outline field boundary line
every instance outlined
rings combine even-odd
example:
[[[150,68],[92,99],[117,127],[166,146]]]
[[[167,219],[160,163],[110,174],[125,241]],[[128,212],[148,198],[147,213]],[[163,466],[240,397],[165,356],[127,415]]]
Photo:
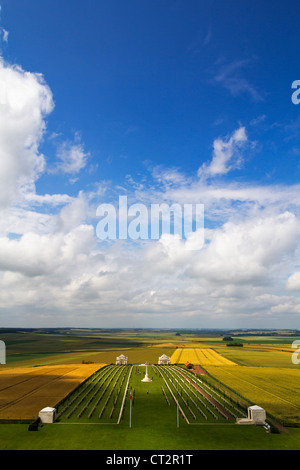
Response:
[[[52,424],[59,425],[103,425],[116,425],[119,423],[113,422],[71,422],[55,422]]]
[[[226,426],[236,426],[236,423],[234,422],[229,422],[231,423],[225,422],[221,423],[209,422],[193,422],[189,424],[193,426]]]

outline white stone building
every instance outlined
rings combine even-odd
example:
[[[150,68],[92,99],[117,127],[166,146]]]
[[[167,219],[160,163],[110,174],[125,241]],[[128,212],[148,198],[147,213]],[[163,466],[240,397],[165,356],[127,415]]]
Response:
[[[127,365],[128,363],[128,357],[126,357],[126,356],[122,354],[116,358],[116,365]]]
[[[54,422],[56,418],[56,409],[51,407],[44,407],[39,413],[39,417],[42,423],[54,423]]]
[[[163,354],[163,355],[159,357],[158,362],[158,364],[165,364],[170,365],[171,363],[170,357],[166,356],[168,355]]]
[[[248,417],[251,421],[252,419],[253,424],[264,424],[266,420],[266,411],[262,408],[259,406],[255,405],[248,407]]]
[[[238,424],[249,424],[260,425],[264,425],[266,420],[266,411],[261,407],[257,405],[253,405],[249,407],[248,408],[248,417],[246,418],[238,418],[237,421]]]
[[[4,342],[5,341],[0,340],[0,364],[6,364],[6,346]]]

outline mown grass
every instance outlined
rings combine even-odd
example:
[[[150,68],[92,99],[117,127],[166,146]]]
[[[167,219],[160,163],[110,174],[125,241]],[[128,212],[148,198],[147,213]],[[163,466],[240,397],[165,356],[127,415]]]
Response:
[[[18,424],[0,425],[0,450],[7,450],[144,450],[281,450],[300,450],[300,429],[290,429],[290,434],[268,434],[263,428],[254,426],[225,425],[187,425],[181,420],[179,429],[176,425],[175,415],[172,424],[167,425],[158,419],[150,425],[146,426],[142,423],[133,422],[131,429],[126,421],[120,425],[74,424],[51,424],[45,425],[36,432],[28,432],[28,425]]]

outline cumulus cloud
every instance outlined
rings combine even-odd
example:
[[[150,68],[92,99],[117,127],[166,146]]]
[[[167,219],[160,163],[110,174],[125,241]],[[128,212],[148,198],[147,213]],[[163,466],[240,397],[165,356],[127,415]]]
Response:
[[[20,67],[8,66],[2,62],[0,68],[0,83],[5,85],[4,104],[0,106],[0,203],[3,210],[0,225],[0,313],[4,315],[6,324],[10,324],[7,313],[21,317],[28,314],[33,326],[50,323],[89,326],[150,326],[159,323],[165,326],[186,326],[187,322],[194,327],[231,325],[235,321],[242,323],[253,318],[263,326],[266,317],[280,317],[286,306],[293,315],[297,314],[298,304],[291,295],[300,288],[300,277],[295,266],[296,251],[300,249],[300,198],[299,186],[254,186],[232,183],[226,185],[217,183],[216,176],[225,175],[243,164],[243,150],[250,144],[245,127],[240,127],[227,137],[214,139],[211,161],[201,165],[197,175],[186,177],[178,168],[151,168],[153,182],[145,175],[131,187],[127,187],[129,200],[136,202],[183,203],[198,202],[205,204],[205,221],[213,222],[211,226],[205,228],[205,246],[199,251],[188,251],[187,244],[196,242],[197,234],[187,241],[173,235],[163,235],[159,241],[133,242],[127,240],[108,243],[97,241],[95,229],[96,201],[103,200],[106,194],[104,186],[91,193],[80,191],[77,196],[53,194],[35,194],[35,182],[45,170],[45,159],[39,150],[46,128],[46,118],[53,108],[52,94],[42,76],[25,72]],[[50,172],[76,177],[87,164],[89,155],[76,134],[74,141],[64,141],[58,148],[56,165]],[[112,187],[110,193],[117,194],[121,189]],[[285,296],[279,294],[286,289]],[[20,202],[12,207],[12,202]]]
[[[36,181],[45,168],[45,157],[38,151],[46,129],[45,117],[52,111],[54,105],[51,91],[40,74],[26,72],[21,67],[8,65],[0,58],[0,86],[1,94],[0,99],[1,103],[0,108],[0,208],[2,209],[19,200],[20,190]]]
[[[199,252],[197,260],[188,268],[189,275],[207,280],[214,283],[236,284],[246,283],[253,285],[270,282],[274,273],[281,265],[285,257],[292,261],[294,253],[297,248],[300,232],[300,222],[295,215],[287,212],[276,216],[266,216],[262,214],[257,218],[250,218],[245,221],[235,222],[227,222],[223,226],[212,231],[210,242],[205,249]]]
[[[289,291],[300,291],[300,272],[298,271],[290,275],[286,283],[286,289]]]
[[[77,269],[79,265],[78,261],[83,262],[85,258],[89,253],[92,246],[95,246],[94,233],[93,227],[86,225],[80,225],[64,234],[60,232],[56,233],[39,234],[34,232],[29,232],[14,240],[4,237],[0,237],[0,271],[6,271],[17,272],[30,277],[46,275],[49,276],[55,272],[59,272],[63,271],[64,275],[74,273],[73,269]]]
[[[124,326],[130,324],[151,325],[153,321],[161,321],[165,325],[184,325],[184,318],[188,318],[193,326],[216,326],[228,321],[251,322],[252,316],[256,322],[278,314],[280,306],[295,304],[288,295],[281,299],[280,292],[285,286],[279,282],[294,266],[295,250],[299,249],[300,220],[293,214],[288,212],[271,216],[263,213],[256,217],[242,221],[231,221],[211,230],[205,247],[196,253],[185,249],[185,241],[174,235],[165,235],[158,241],[131,244],[129,240],[110,244],[97,243],[93,226],[82,223],[87,200],[81,195],[55,217],[63,225],[48,223],[49,233],[28,232],[17,239],[0,238],[0,268],[2,272],[0,300],[3,309],[20,306],[43,312],[48,319],[60,312],[63,324],[68,317],[78,325],[99,324]]]

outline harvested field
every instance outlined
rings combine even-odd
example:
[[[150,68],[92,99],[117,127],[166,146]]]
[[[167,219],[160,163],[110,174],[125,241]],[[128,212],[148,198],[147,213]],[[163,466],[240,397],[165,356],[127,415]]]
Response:
[[[39,410],[46,406],[54,406],[89,376],[105,364],[73,364],[71,365],[43,366],[39,367],[5,369],[0,372],[0,419],[33,419],[38,416]]]

